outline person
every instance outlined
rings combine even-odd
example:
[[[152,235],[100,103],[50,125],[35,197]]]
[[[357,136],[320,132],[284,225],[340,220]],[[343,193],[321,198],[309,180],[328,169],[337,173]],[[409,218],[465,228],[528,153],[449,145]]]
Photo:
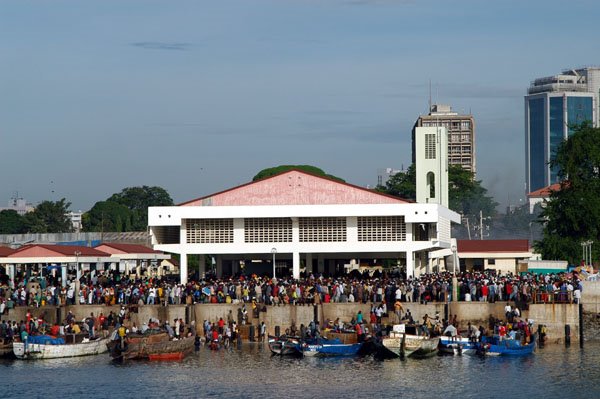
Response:
[[[362,324],[363,322],[363,315],[361,310],[359,310],[357,314],[356,321],[357,324]]]
[[[452,324],[448,324],[448,325],[443,332],[443,335],[449,337],[451,337],[453,340],[456,339],[457,335],[457,331],[456,327]]]
[[[394,306],[395,312],[398,318],[398,320],[400,320],[402,316],[403,307],[401,303],[400,299],[396,299],[396,301],[394,304]]]
[[[21,332],[20,338],[24,345],[24,351],[27,352],[28,350],[28,333],[26,329],[23,329]]]
[[[505,308],[504,308],[506,316],[508,322],[512,322],[512,309],[511,305],[507,302]]]
[[[259,341],[262,342],[264,341],[264,339],[266,332],[266,326],[264,322],[265,321],[261,322],[259,334]]]
[[[166,329],[168,334],[170,338],[173,338],[175,334],[173,329],[170,325],[168,321],[169,320],[165,321],[165,329]]]

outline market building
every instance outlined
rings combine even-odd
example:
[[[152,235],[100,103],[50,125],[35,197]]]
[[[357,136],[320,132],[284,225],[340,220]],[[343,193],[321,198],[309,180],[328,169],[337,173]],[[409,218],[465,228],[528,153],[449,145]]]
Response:
[[[326,177],[314,175],[300,170],[291,170],[280,174],[192,200],[176,206],[149,207],[149,229],[154,250],[180,254],[180,274],[182,283],[187,282],[189,256],[196,256],[200,275],[213,271],[218,276],[234,275],[241,272],[259,271],[300,277],[301,272],[334,274],[343,272],[348,264],[359,264],[399,266],[409,277],[430,271],[432,251],[451,247],[451,223],[460,223],[460,216],[437,202],[415,203]],[[443,192],[440,187],[436,187],[438,194]]]

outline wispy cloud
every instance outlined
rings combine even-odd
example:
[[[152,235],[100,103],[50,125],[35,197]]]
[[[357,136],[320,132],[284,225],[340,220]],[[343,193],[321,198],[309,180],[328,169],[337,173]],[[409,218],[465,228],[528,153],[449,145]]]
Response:
[[[191,47],[191,43],[179,42],[156,42],[148,41],[146,42],[139,42],[131,43],[132,46],[144,49],[155,50],[168,50],[183,51],[187,50]]]

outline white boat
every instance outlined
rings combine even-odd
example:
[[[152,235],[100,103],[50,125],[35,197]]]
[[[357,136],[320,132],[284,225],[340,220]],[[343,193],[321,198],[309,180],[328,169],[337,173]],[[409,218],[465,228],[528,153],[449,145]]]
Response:
[[[430,338],[428,336],[412,334],[407,333],[404,323],[398,325],[394,325],[392,330],[388,336],[383,338],[382,343],[389,351],[396,355],[401,357],[405,356],[416,357],[426,357],[434,355],[437,353],[440,337]]]
[[[62,358],[95,355],[107,352],[108,348],[106,344],[109,342],[109,338],[101,338],[93,340],[89,340],[86,338],[80,343],[67,344],[37,343],[28,342],[26,350],[24,342],[13,342],[13,351],[17,359],[45,359]]]

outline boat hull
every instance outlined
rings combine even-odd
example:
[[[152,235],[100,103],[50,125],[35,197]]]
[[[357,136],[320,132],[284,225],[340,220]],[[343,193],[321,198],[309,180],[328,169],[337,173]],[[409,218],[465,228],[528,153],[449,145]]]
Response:
[[[477,346],[477,353],[487,356],[525,356],[533,354],[535,349],[535,338],[531,343],[522,345],[519,340],[511,339],[504,339],[502,340],[497,337],[488,338],[486,337]]]
[[[352,356],[356,355],[362,346],[362,343],[351,344],[331,343],[324,343],[322,344],[308,344],[302,345],[302,353],[306,356]]]
[[[116,341],[109,342],[107,347],[111,352],[111,357],[124,360],[146,359],[150,359],[151,356],[156,358],[160,355],[179,353],[185,354],[193,350],[195,339],[195,335],[177,340],[169,340],[168,335],[162,337],[150,336],[142,338],[136,337],[128,342],[126,351],[116,350],[115,347],[120,342]]]
[[[53,345],[47,344],[27,344],[27,351],[23,342],[13,342],[13,352],[17,359],[46,359],[63,358],[95,355],[108,352],[107,344],[110,339],[107,338],[76,344]]]

